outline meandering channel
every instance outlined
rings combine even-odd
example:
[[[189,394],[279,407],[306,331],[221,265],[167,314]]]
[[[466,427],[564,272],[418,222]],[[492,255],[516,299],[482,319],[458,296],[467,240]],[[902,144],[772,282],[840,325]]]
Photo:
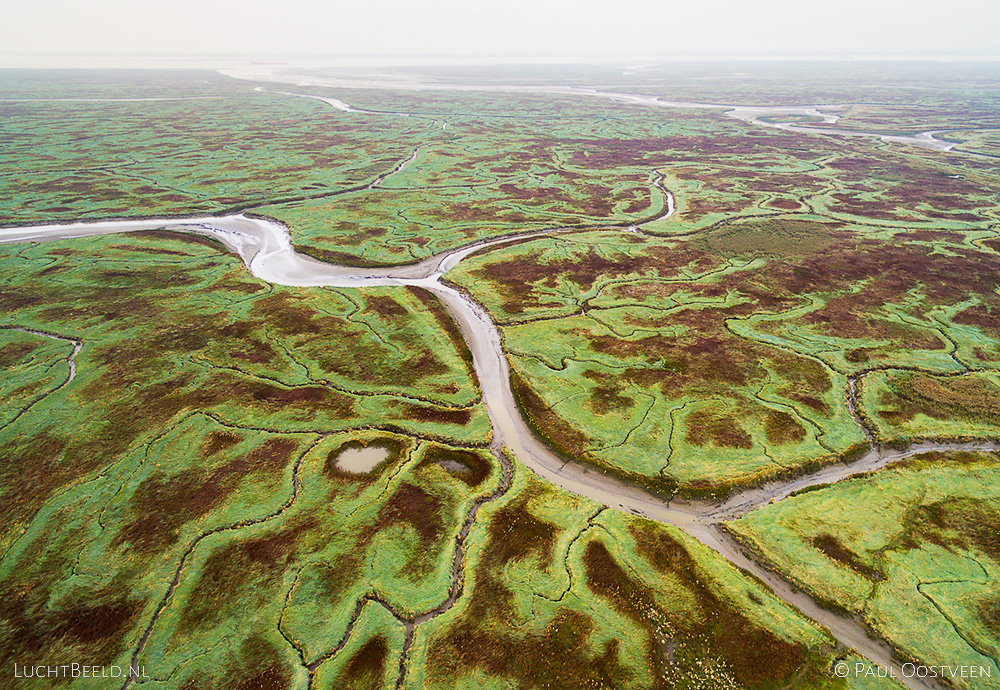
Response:
[[[311,76],[273,71],[219,70],[222,74],[235,78],[254,81],[293,82],[298,86],[358,89],[385,89],[389,90],[487,92],[567,95],[600,98],[628,104],[660,108],[714,110],[722,111],[725,116],[740,120],[754,126],[776,129],[803,134],[849,137],[875,138],[888,142],[903,143],[942,152],[951,151],[957,144],[937,139],[933,136],[948,129],[935,129],[911,135],[905,135],[831,127],[839,120],[839,116],[830,112],[853,104],[824,104],[789,106],[757,106],[679,101],[672,101],[659,96],[609,91],[591,88],[557,85],[465,84],[456,82],[426,81],[416,78],[393,78],[359,79]],[[310,98],[324,102],[339,110],[370,115],[392,115],[408,117],[413,113],[365,110],[356,108],[339,99],[298,93],[276,92],[285,95]],[[805,125],[779,120],[791,117],[806,117],[819,121]],[[777,117],[778,121],[764,119]]]
[[[18,326],[0,326],[0,330],[9,330],[21,332],[36,336],[58,341],[70,343],[73,345],[71,353],[65,358],[68,365],[68,375],[65,381],[54,388],[42,394],[25,406],[12,418],[7,422],[0,426],[0,431],[14,423],[42,400],[58,391],[73,381],[76,374],[76,367],[75,358],[83,346],[82,341],[46,332]]]
[[[884,668],[891,668],[908,688],[940,688],[930,679],[906,678],[887,643],[871,638],[858,621],[820,607],[816,601],[770,570],[731,539],[720,527],[721,523],[808,486],[838,481],[855,474],[881,468],[911,455],[929,450],[996,450],[994,443],[919,444],[888,454],[875,449],[853,463],[830,465],[803,477],[778,481],[734,494],[725,501],[712,503],[677,499],[666,501],[588,466],[568,461],[554,452],[535,436],[521,413],[510,385],[509,368],[499,329],[484,308],[467,294],[441,280],[445,273],[475,251],[529,237],[571,231],[567,228],[515,234],[473,244],[426,258],[418,263],[390,268],[357,268],[328,264],[295,252],[287,227],[268,219],[234,216],[134,220],[8,228],[0,228],[0,243],[32,242],[155,229],[165,229],[213,237],[241,257],[251,274],[264,281],[289,286],[324,286],[350,288],[373,286],[418,286],[435,293],[457,323],[469,347],[493,430],[493,450],[501,454],[505,446],[537,475],[570,492],[595,500],[607,506],[676,526],[749,573],[768,583],[779,598],[830,630],[836,640]]]

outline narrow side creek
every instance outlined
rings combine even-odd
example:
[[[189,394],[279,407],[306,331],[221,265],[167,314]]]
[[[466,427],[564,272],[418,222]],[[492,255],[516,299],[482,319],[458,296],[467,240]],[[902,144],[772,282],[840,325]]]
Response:
[[[721,111],[724,116],[739,120],[753,126],[811,135],[846,137],[874,138],[887,142],[901,143],[941,152],[951,152],[956,144],[934,137],[954,127],[934,129],[913,134],[902,134],[833,127],[841,117],[834,112],[856,103],[765,106],[681,101],[672,101],[660,96],[602,90],[594,88],[553,84],[468,84],[417,77],[395,78],[391,75],[362,79],[297,74],[292,71],[268,69],[264,70],[219,70],[226,76],[250,81],[295,82],[297,86],[400,91],[438,91],[569,95],[603,99],[632,106],[678,109],[709,110]],[[283,95],[316,99],[342,111],[371,115],[393,115],[409,117],[410,113],[367,110],[356,108],[339,99],[299,93],[275,92]],[[806,124],[799,124],[794,121],[798,116],[814,120]],[[967,154],[983,157],[985,155],[962,151]]]
[[[327,264],[295,252],[287,228],[270,220],[233,216],[89,223],[0,229],[0,243],[40,241],[151,229],[167,229],[214,237],[242,258],[250,273],[260,279],[281,285],[362,288],[369,286],[419,286],[437,295],[458,325],[470,349],[493,431],[493,449],[505,469],[502,485],[471,508],[460,532],[453,565],[453,581],[449,595],[438,607],[410,619],[397,614],[386,602],[381,602],[407,629],[407,641],[401,658],[398,686],[405,681],[407,657],[415,626],[447,611],[461,594],[464,544],[481,504],[505,493],[510,470],[504,463],[505,448],[539,476],[572,493],[598,501],[603,505],[678,527],[737,566],[768,583],[780,599],[828,629],[839,642],[884,668],[892,668],[905,686],[915,689],[941,688],[934,680],[903,677],[901,666],[887,642],[870,637],[861,622],[819,606],[815,600],[766,567],[725,533],[720,524],[810,485],[835,482],[852,475],[885,467],[913,454],[929,450],[996,450],[995,443],[921,443],[887,454],[875,449],[855,462],[831,465],[799,478],[782,480],[736,493],[724,501],[712,503],[677,499],[666,501],[590,467],[561,458],[534,435],[518,407],[510,385],[508,364],[499,329],[484,308],[470,296],[442,280],[444,273],[474,252],[526,237],[572,231],[568,228],[513,235],[475,243],[401,267],[365,269]],[[311,663],[301,659],[312,677],[319,665],[346,645],[346,640]],[[155,623],[155,616],[133,656],[136,661]],[[183,559],[163,603],[169,599],[184,566]],[[376,600],[371,596],[358,602],[358,617],[367,600]],[[672,196],[665,212],[673,211]]]
[[[278,631],[299,655],[300,663],[308,675],[308,688],[313,688],[316,675],[322,665],[337,655],[350,641],[356,623],[369,603],[379,604],[402,625],[405,632],[403,648],[400,655],[396,685],[397,689],[403,687],[408,670],[409,652],[412,645],[417,626],[443,614],[452,608],[463,592],[464,580],[465,550],[469,534],[482,506],[503,497],[510,488],[513,475],[513,467],[509,459],[501,452],[494,452],[500,471],[496,488],[474,499],[467,511],[455,540],[456,544],[453,556],[451,578],[448,594],[443,601],[432,609],[410,616],[401,613],[388,601],[371,591],[358,599],[341,641],[309,662],[303,648],[284,631],[279,618]]]
[[[60,390],[74,380],[76,373],[76,364],[75,359],[83,346],[83,341],[29,328],[17,326],[0,326],[0,330],[12,330],[63,342],[72,343],[73,347],[71,352],[66,358],[69,368],[67,379],[51,390],[44,393],[37,397],[27,405],[20,409],[18,413],[6,423],[0,426],[0,431],[14,423],[22,416],[44,399]]]

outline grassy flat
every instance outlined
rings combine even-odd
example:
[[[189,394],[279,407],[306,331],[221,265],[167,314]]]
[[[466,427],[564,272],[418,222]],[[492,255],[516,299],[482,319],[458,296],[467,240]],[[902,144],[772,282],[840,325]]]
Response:
[[[559,451],[665,496],[716,494],[834,463],[876,442],[995,437],[1000,415],[1000,322],[995,75],[979,66],[904,67],[876,81],[872,65],[769,67],[749,82],[724,63],[635,72],[567,66],[554,71],[430,68],[421,77],[489,85],[508,78],[535,89],[558,84],[715,103],[827,104],[845,129],[879,135],[940,130],[958,149],[948,154],[868,137],[817,136],[754,126],[714,110],[637,106],[581,92],[419,91],[259,84],[198,72],[0,72],[3,122],[0,226],[147,216],[258,213],[286,222],[296,248],[322,261],[366,266],[408,263],[483,239],[558,228],[474,254],[446,275],[483,305],[501,329],[518,401],[532,425]],[[886,689],[892,681],[832,675],[835,662],[864,663],[761,584],[678,530],[606,508],[540,481],[515,458],[497,458],[468,348],[434,295],[419,288],[296,289],[264,284],[213,240],[156,231],[0,247],[0,650],[6,659],[58,666],[70,654],[95,664],[144,665],[148,688],[552,687]],[[856,615],[910,659],[986,665],[998,671],[995,456],[940,452],[916,457],[883,472],[795,495],[736,520],[730,527],[777,570],[821,601]],[[292,93],[340,99],[372,113],[347,112]],[[777,113],[764,121],[815,126],[817,117]]]
[[[849,378],[864,377],[861,411],[871,417],[881,438],[992,436],[997,350],[993,269],[998,257],[989,245],[977,245],[974,233],[886,232],[862,226],[789,215],[763,221],[731,222],[687,240],[611,231],[559,235],[477,254],[448,276],[470,290],[500,319],[525,404],[543,433],[567,453],[652,484],[704,491],[793,472],[825,456],[829,461],[864,442],[862,430],[845,405]]]
[[[998,459],[995,454],[926,453],[875,475],[798,495],[759,510],[730,525],[740,537],[781,569],[792,574],[796,582],[822,599],[861,616],[869,626],[907,656],[928,664],[962,664],[992,668],[993,679],[980,679],[974,687],[998,687],[996,657],[1000,647],[995,582],[1000,572],[1000,553],[997,549],[996,526],[1000,518],[997,485]],[[863,509],[864,528],[856,522]]]

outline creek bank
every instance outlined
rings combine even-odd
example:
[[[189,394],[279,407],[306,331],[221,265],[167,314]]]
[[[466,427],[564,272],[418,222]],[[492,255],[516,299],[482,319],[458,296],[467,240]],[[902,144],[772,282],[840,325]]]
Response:
[[[723,531],[721,523],[802,489],[885,467],[919,452],[931,450],[996,450],[996,444],[918,444],[885,455],[877,448],[852,463],[829,465],[812,473],[735,493],[722,502],[663,500],[638,487],[556,454],[534,434],[521,412],[510,384],[510,372],[500,331],[484,308],[469,295],[442,281],[443,274],[474,252],[526,237],[570,231],[565,229],[513,235],[476,243],[427,258],[417,263],[393,268],[357,268],[327,264],[295,252],[286,226],[270,220],[233,215],[215,218],[161,219],[55,225],[0,229],[0,243],[40,241],[144,230],[165,229],[212,237],[240,256],[251,274],[264,281],[289,286],[323,286],[351,288],[374,286],[417,286],[436,294],[453,318],[469,348],[493,431],[492,449],[500,459],[508,450],[540,477],[568,491],[616,509],[677,527],[726,558],[729,562],[767,583],[781,600],[828,629],[839,642],[884,668],[892,668],[909,689],[941,687],[931,679],[905,678],[891,647],[883,640],[873,639],[859,622],[824,607],[776,573],[771,572]],[[409,622],[414,625],[446,611],[460,595],[461,548],[456,550],[456,583],[445,603]],[[459,541],[462,545],[475,518],[477,504],[467,517]],[[505,491],[504,484],[482,501],[492,500]],[[139,654],[151,630],[151,625],[134,656]],[[399,679],[405,677],[405,650]],[[184,565],[182,560],[167,600]]]
[[[387,77],[372,79],[329,78],[257,71],[219,70],[222,74],[238,79],[260,81],[294,82],[297,86],[356,89],[373,89],[407,91],[446,91],[566,95],[599,98],[631,105],[677,109],[716,110],[726,116],[754,126],[811,135],[874,138],[887,142],[902,143],[941,152],[953,151],[957,143],[934,137],[955,128],[930,130],[911,135],[848,129],[832,127],[840,117],[828,111],[842,109],[852,103],[791,106],[763,106],[673,101],[657,96],[560,85],[521,85],[503,84],[475,85],[437,81],[422,81],[418,78],[394,79]],[[358,109],[339,99],[296,93],[278,92],[291,96],[311,98],[325,102],[338,110],[373,115],[393,115],[408,117],[410,113]],[[790,118],[807,118],[816,124],[804,125],[783,121]]]

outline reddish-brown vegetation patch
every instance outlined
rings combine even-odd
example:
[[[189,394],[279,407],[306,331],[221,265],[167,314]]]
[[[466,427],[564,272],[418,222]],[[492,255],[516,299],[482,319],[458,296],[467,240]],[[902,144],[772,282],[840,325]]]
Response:
[[[433,444],[425,452],[420,465],[435,464],[442,467],[452,476],[473,488],[478,486],[490,475],[492,468],[491,464],[477,452],[450,448]]]
[[[212,431],[207,436],[202,445],[202,452],[205,457],[210,457],[237,444],[242,440],[241,436],[235,433],[226,431]]]
[[[31,437],[15,437],[0,445],[0,455],[4,460],[0,465],[0,485],[5,489],[0,496],[0,523],[5,531],[14,529],[28,519],[56,488],[73,479],[86,473],[98,465],[98,458],[79,458],[79,463],[64,457],[63,453],[69,444],[69,439],[56,435],[46,428]]]
[[[76,596],[79,600],[74,604],[68,606],[65,601],[53,615],[56,621],[51,634],[56,637],[68,636],[86,645],[91,645],[118,636],[130,627],[133,620],[142,607],[142,602],[121,600],[102,603],[100,593],[77,591]]]
[[[945,343],[933,332],[920,330],[894,321],[872,317],[858,310],[858,299],[853,294],[829,299],[824,307],[809,313],[804,320],[808,323],[820,325],[823,332],[837,337],[859,339],[869,338],[883,340],[894,341],[906,349],[918,349],[935,350],[944,349]],[[865,305],[869,310],[872,305]]]
[[[860,363],[869,362],[873,348],[855,348],[846,351],[844,357],[847,362],[854,363]]]
[[[590,398],[590,404],[595,413],[599,415],[604,415],[614,410],[626,410],[634,406],[635,402],[632,398],[620,394],[625,387],[619,377],[587,369],[583,375],[587,378],[595,381],[600,384],[591,389]]]
[[[957,324],[964,325],[972,325],[977,326],[985,332],[995,338],[1000,338],[1000,303],[986,305],[975,305],[964,310],[955,315],[952,320]]]
[[[721,334],[699,335],[689,338],[676,338],[654,335],[634,340],[623,340],[613,336],[591,336],[591,347],[597,352],[621,358],[642,358],[653,367],[639,369],[630,368],[622,372],[622,378],[633,381],[644,387],[659,384],[666,394],[675,396],[700,386],[715,384],[725,386],[744,386],[753,378],[758,378],[764,374],[757,351],[759,347],[744,340]],[[707,310],[704,331],[711,333],[712,321],[721,320],[720,310]],[[678,323],[684,321],[682,312],[676,316]]]
[[[981,601],[977,606],[978,617],[985,627],[996,637],[1000,637],[1000,597],[995,597]]]
[[[522,559],[533,553],[539,557],[539,568],[546,569],[552,564],[554,546],[558,530],[552,523],[535,517],[527,507],[531,494],[529,493],[522,498],[503,507],[489,523],[490,546],[485,555],[484,567],[496,568],[509,562]]]
[[[9,343],[0,348],[0,367],[11,367],[19,362],[36,349],[39,346],[25,342],[23,343]]]
[[[201,568],[198,580],[186,599],[178,627],[183,632],[213,626],[248,605],[258,606],[266,603],[267,592],[280,582],[302,536],[318,525],[314,519],[282,531],[246,541],[233,541],[215,550]]]
[[[492,676],[511,677],[521,686],[614,688],[626,685],[630,675],[619,660],[619,645],[617,641],[607,642],[601,651],[591,656],[586,644],[594,628],[593,620],[584,614],[561,608],[542,632],[525,634],[517,622],[514,594],[502,581],[499,574],[503,564],[536,553],[545,564],[550,563],[556,530],[554,526],[533,516],[527,508],[528,495],[515,503],[504,507],[490,524],[490,538],[477,567],[468,605],[461,617],[442,635],[429,644],[427,668],[430,679],[466,677],[472,669],[479,669]]]
[[[159,474],[148,477],[138,486],[129,502],[134,518],[125,524],[114,540],[115,545],[127,544],[141,553],[154,553],[176,542],[180,529],[187,522],[204,515],[221,503],[242,480],[252,474],[258,473],[277,478],[291,459],[298,445],[294,440],[282,439],[268,439],[260,446],[212,470],[189,469],[171,476]]]
[[[459,678],[467,676],[470,670],[479,669],[494,677],[513,677],[521,687],[613,688],[626,686],[631,675],[619,660],[619,644],[617,640],[606,641],[602,650],[591,656],[586,644],[594,628],[592,618],[570,609],[561,609],[541,633],[524,635],[511,624],[513,613],[511,592],[492,577],[483,577],[474,584],[469,612],[443,636],[433,641],[428,652],[428,675],[432,678]]]
[[[862,562],[858,555],[843,545],[835,536],[828,534],[821,534],[814,537],[811,542],[813,546],[822,552],[829,558],[851,569],[864,577],[874,581],[880,581],[884,579],[884,574]]]
[[[307,335],[317,334],[324,330],[324,326],[333,325],[334,319],[319,317],[319,312],[304,304],[304,300],[284,292],[280,292],[259,299],[254,302],[250,312],[252,316],[258,317],[266,320],[269,326],[286,336]]]
[[[991,382],[972,374],[962,376],[936,377],[924,374],[906,372],[893,376],[889,381],[890,390],[883,393],[879,415],[892,423],[897,423],[911,419],[919,413],[938,419],[963,419],[982,424],[1000,424],[1000,388]]]
[[[862,199],[860,195],[848,192],[840,192],[829,195],[840,203],[831,205],[831,210],[840,213],[885,220],[906,220],[894,211],[897,205],[887,201],[870,201]]]
[[[771,207],[786,210],[798,210],[803,207],[799,202],[793,199],[781,198],[777,198],[768,201],[767,205]]]
[[[671,611],[664,611],[671,624],[686,635],[688,643],[697,648],[700,640],[705,640],[707,654],[720,656],[738,683],[751,687],[773,687],[791,679],[806,661],[804,649],[799,645],[787,642],[766,629],[757,626],[738,609],[717,595],[706,583],[706,576],[680,543],[669,535],[659,526],[652,523],[634,523],[631,531],[640,554],[661,572],[680,578],[685,588],[695,595],[700,616]],[[639,620],[642,615],[641,604],[655,601],[642,584],[631,581],[606,550],[595,549],[592,557],[588,548],[595,576],[601,584],[591,585],[625,612],[630,611]],[[635,597],[625,598],[623,592],[635,592]],[[588,585],[590,581],[591,567],[588,562]]]
[[[86,654],[98,664],[108,664],[121,652],[125,637],[143,608],[144,602],[130,597],[128,588],[120,580],[107,587],[97,589],[77,587],[58,598],[52,597],[51,581],[61,570],[42,571],[29,583],[21,584],[10,578],[0,585],[0,617],[4,620],[5,633],[0,639],[0,648],[8,658],[24,658],[37,662],[58,656],[58,650],[70,647]]]
[[[287,690],[292,687],[293,674],[291,668],[283,661],[280,653],[260,635],[254,633],[244,641],[240,648],[239,652],[218,679],[208,678],[203,671],[186,681],[180,690],[202,690],[207,687],[213,690]]]
[[[346,688],[355,688],[362,690],[382,686],[389,652],[389,644],[384,635],[378,635],[365,642],[349,660],[343,672],[339,687]]]
[[[919,549],[924,542],[935,544],[950,551],[976,549],[1000,565],[1000,513],[995,505],[982,500],[962,497],[946,499],[929,504],[916,506],[907,512],[903,521],[903,531],[893,544],[897,549]]]
[[[408,482],[403,482],[380,508],[377,521],[363,533],[359,541],[359,548],[366,548],[377,533],[395,526],[407,526],[413,530],[417,536],[418,544],[413,554],[406,563],[400,565],[400,572],[407,575],[419,577],[424,575],[432,569],[443,547],[447,520],[450,516],[449,505],[446,501],[422,487]]]
[[[435,407],[427,405],[418,405],[410,403],[402,403],[401,412],[404,418],[417,421],[440,424],[448,424],[462,426],[467,425],[472,418],[472,409],[448,409]]]
[[[356,416],[353,409],[353,400],[350,396],[331,389],[319,386],[303,386],[287,388],[260,381],[234,380],[230,377],[219,377],[218,385],[226,387],[234,401],[245,401],[251,403],[255,408],[278,413],[281,409],[296,408],[313,412],[325,411],[333,418],[348,419]],[[220,395],[219,400],[226,399]]]
[[[357,552],[339,555],[328,563],[322,563],[318,564],[317,580],[319,585],[319,589],[325,601],[332,604],[339,602],[343,596],[356,582],[362,566],[362,561]]]
[[[389,321],[394,321],[398,320],[404,323],[410,320],[411,315],[408,309],[402,305],[390,296],[386,295],[365,295],[365,303],[368,309],[375,311],[379,316]]]
[[[711,443],[718,447],[727,447],[748,449],[752,447],[752,440],[749,434],[740,424],[735,414],[711,410],[698,410],[687,415],[685,422],[685,438],[688,443],[699,446],[704,446]]]
[[[793,416],[786,412],[775,410],[769,410],[765,418],[765,431],[768,442],[777,445],[801,442],[805,438],[806,430]]]
[[[277,358],[277,352],[270,344],[260,339],[256,335],[259,324],[238,320],[227,324],[218,330],[218,334],[225,336],[226,345],[230,345],[228,352],[231,357],[256,364],[271,363]]]

